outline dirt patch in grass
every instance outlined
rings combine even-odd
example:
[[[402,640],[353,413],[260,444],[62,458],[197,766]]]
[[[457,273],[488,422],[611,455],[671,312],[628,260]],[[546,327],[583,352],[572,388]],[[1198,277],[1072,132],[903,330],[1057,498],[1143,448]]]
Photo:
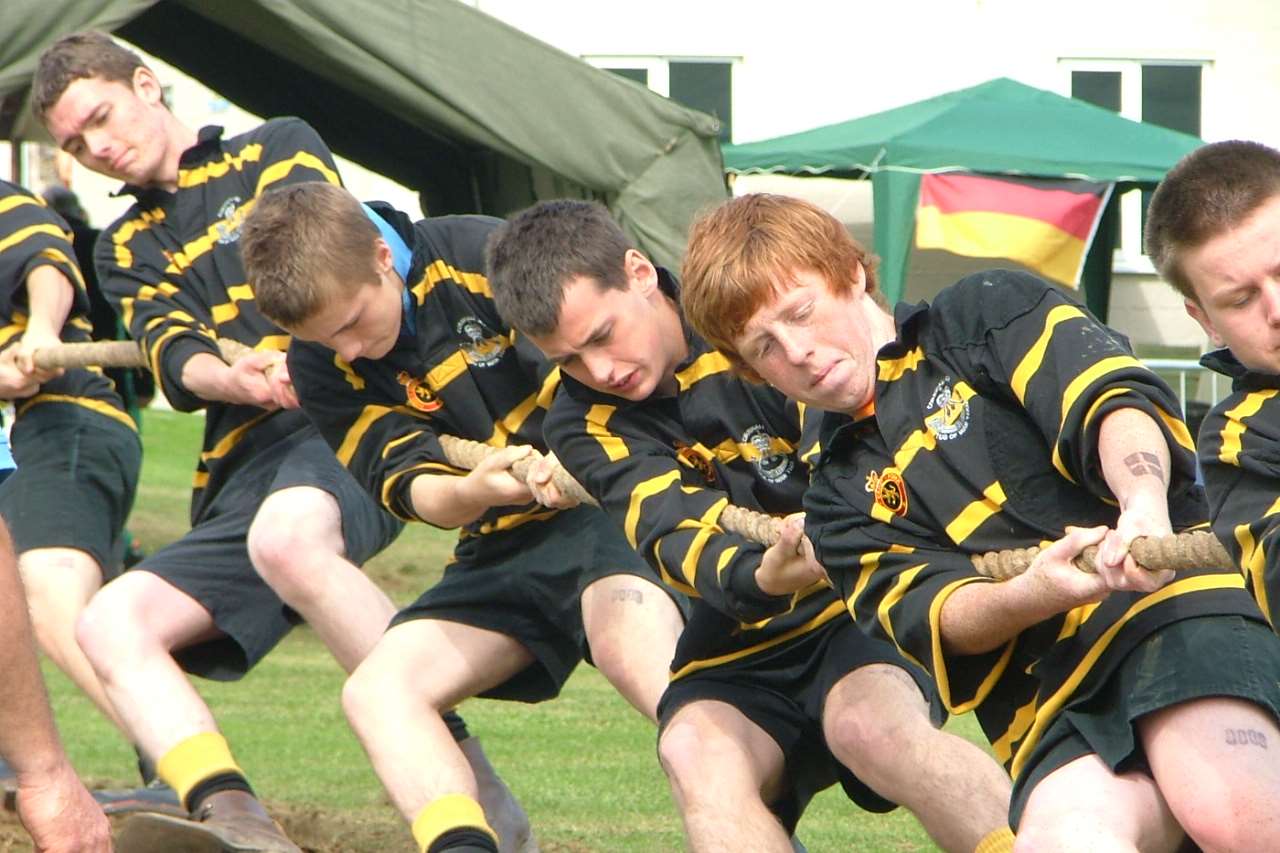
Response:
[[[268,810],[282,825],[293,841],[310,853],[365,853],[369,851],[413,851],[415,847],[409,829],[387,808],[374,813],[348,812],[323,812],[313,807],[292,806],[268,803]]]
[[[268,808],[294,841],[308,853],[369,853],[373,851],[410,851],[414,849],[412,839],[408,831],[389,810],[380,814],[346,813],[324,813],[316,809],[268,803]],[[31,841],[13,812],[0,812],[0,851],[31,851]],[[113,818],[113,827],[117,833],[126,817]]]

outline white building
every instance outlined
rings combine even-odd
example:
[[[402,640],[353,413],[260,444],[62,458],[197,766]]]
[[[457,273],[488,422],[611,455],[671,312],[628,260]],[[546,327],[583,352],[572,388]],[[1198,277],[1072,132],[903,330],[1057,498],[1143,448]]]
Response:
[[[651,88],[717,114],[728,124],[729,142],[747,142],[843,121],[1003,76],[1034,86],[1099,102],[1130,118],[1152,121],[1213,140],[1248,137],[1280,148],[1280,114],[1271,108],[1280,92],[1280,4],[1272,0],[1083,0],[1067,4],[1045,0],[901,0],[893,3],[793,1],[783,4],[741,0],[654,0],[638,5],[580,0],[468,0],[474,6],[572,54],[645,80]],[[1125,202],[1109,320],[1141,345],[1201,349],[1206,339],[1141,253],[1139,192]],[[860,238],[870,241],[870,192],[868,184],[817,179],[740,178],[734,191],[768,188],[808,195],[838,211]],[[924,297],[965,272],[993,262],[915,251],[908,276],[908,298]]]
[[[603,0],[464,0],[471,5],[565,51],[638,80],[657,91],[721,116],[727,141],[746,142],[840,122],[1002,76],[1103,103],[1132,118],[1155,121],[1214,140],[1248,137],[1280,147],[1280,116],[1272,107],[1280,88],[1280,3],[1270,0],[1084,0],[1068,4],[1046,0],[900,0],[896,2],[796,0],[783,4],[743,0],[652,0],[640,5]],[[1109,320],[1141,345],[1200,350],[1205,338],[1141,254],[1139,198],[1132,192],[1124,210]],[[738,179],[736,191],[765,187],[812,196],[841,215],[859,237],[870,242],[870,189],[865,182],[753,177]],[[161,78],[171,84],[174,110],[189,125],[222,124],[233,134],[258,121],[177,72],[157,62]],[[916,250],[911,259],[907,298],[925,297],[964,272],[993,262]],[[358,196],[386,199],[409,211],[418,211],[416,194],[348,163],[342,165],[344,177]],[[75,167],[69,176],[99,225],[122,211],[125,201],[105,198],[114,185]],[[37,189],[54,174],[30,172]]]

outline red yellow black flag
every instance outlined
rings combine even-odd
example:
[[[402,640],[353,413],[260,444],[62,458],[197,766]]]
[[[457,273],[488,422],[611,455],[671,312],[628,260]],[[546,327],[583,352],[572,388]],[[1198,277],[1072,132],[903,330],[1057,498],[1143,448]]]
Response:
[[[1000,257],[1016,260],[1052,280],[1072,286],[1078,286],[1085,256],[1114,185],[1080,180],[1046,179],[955,172],[922,174],[917,214],[916,247],[942,249],[970,257]]]

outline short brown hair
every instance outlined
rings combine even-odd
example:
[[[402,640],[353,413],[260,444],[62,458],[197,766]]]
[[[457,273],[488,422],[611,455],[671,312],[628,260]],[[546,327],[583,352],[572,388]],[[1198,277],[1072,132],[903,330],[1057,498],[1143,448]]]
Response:
[[[98,78],[131,86],[136,68],[147,67],[138,54],[118,44],[107,34],[97,31],[83,31],[64,36],[44,51],[39,60],[32,84],[32,109],[37,119],[43,122],[46,114],[57,102],[74,81],[84,78]]]
[[[760,382],[733,344],[757,309],[776,291],[777,283],[804,269],[822,275],[836,295],[849,292],[855,283],[854,264],[861,264],[865,272],[867,293],[880,302],[876,271],[879,259],[859,244],[840,221],[814,204],[792,197],[764,193],[746,195],[730,200],[704,214],[693,224],[682,270],[682,304],[686,318],[705,339],[719,349],[745,378]]]
[[[497,309],[507,323],[523,333],[542,336],[554,332],[558,326],[564,286],[578,276],[593,279],[602,290],[626,288],[625,257],[632,244],[602,204],[582,200],[562,199],[540,202],[514,216],[491,234],[486,245],[486,271]]]
[[[1145,230],[1145,248],[1159,274],[1187,299],[1196,300],[1194,288],[1181,264],[1182,254],[1239,225],[1265,203],[1280,194],[1280,152],[1257,142],[1234,140],[1206,145],[1185,156],[1168,174],[1155,191],[1148,209]]]
[[[245,270],[261,313],[287,329],[309,320],[325,308],[334,289],[353,290],[377,278],[375,245],[380,233],[359,202],[345,188],[320,181],[298,183],[270,190],[258,198],[241,229],[240,248]]]

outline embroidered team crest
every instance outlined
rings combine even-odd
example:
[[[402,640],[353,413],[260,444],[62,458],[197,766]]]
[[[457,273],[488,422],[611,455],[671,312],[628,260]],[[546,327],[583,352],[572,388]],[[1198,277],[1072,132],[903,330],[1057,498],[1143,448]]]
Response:
[[[787,478],[794,468],[794,461],[784,444],[770,435],[762,425],[757,424],[746,430],[742,436],[741,443],[749,445],[757,451],[757,455],[750,460],[761,478],[770,483],[778,483]]]
[[[479,367],[488,367],[498,363],[509,344],[505,337],[493,333],[476,317],[464,317],[455,325],[456,332],[468,341],[461,347],[468,364]]]
[[[905,483],[898,469],[889,467],[880,472],[872,471],[866,477],[865,490],[873,495],[876,504],[901,517],[905,517],[908,509],[908,498]]]
[[[717,472],[711,460],[697,449],[681,443],[676,443],[677,458],[681,463],[698,471],[706,481],[708,485],[715,486],[718,480]]]
[[[412,376],[405,371],[401,371],[397,376],[397,381],[406,387],[406,401],[408,405],[416,410],[424,412],[432,412],[441,408],[443,403],[430,387],[423,381]]]
[[[234,242],[238,239],[245,215],[241,206],[242,199],[238,196],[233,196],[225,201],[218,211],[218,220],[213,226],[217,236],[217,243],[226,244]]]
[[[963,435],[967,430],[970,420],[970,403],[952,388],[950,377],[944,377],[935,388],[925,407],[933,412],[925,416],[925,423],[939,441],[947,441]]]

